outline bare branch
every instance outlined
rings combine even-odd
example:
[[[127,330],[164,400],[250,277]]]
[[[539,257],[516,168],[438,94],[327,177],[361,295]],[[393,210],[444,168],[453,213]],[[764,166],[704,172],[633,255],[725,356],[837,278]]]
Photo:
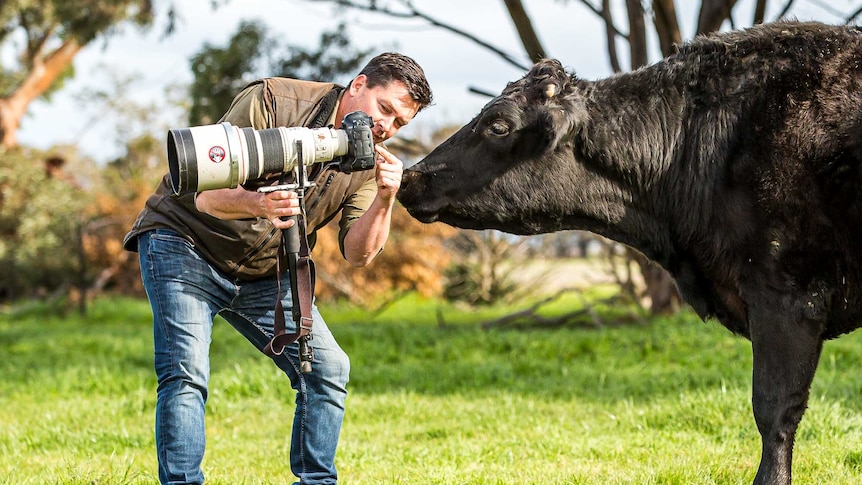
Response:
[[[607,1],[603,0],[603,5],[601,9],[593,5],[587,0],[579,0],[582,4],[594,13],[601,18],[606,21],[611,16],[606,17],[604,12],[609,12],[609,6],[607,5]],[[608,27],[610,28],[615,36],[619,36],[624,38],[628,38],[626,34],[620,31],[611,23]]]
[[[606,26],[605,31],[606,35],[607,47],[609,59],[613,72],[618,73],[622,71],[617,53],[615,40],[616,36],[616,29],[614,28],[612,15],[610,9],[609,0],[603,0],[602,7],[600,14],[604,21]]]
[[[397,11],[386,7],[378,6],[376,2],[372,1],[367,4],[363,4],[349,0],[304,0],[304,1],[316,3],[334,3],[343,7],[352,8],[358,10],[376,13],[392,17],[405,19],[414,18],[422,19],[431,25],[442,29],[463,37],[496,54],[509,63],[518,68],[526,71],[531,67],[523,63],[501,49],[494,46],[461,29],[430,16],[414,7],[412,2],[408,0],[402,0],[398,2],[406,8],[407,12]]]
[[[493,93],[482,89],[477,87],[470,86],[468,89],[472,93],[488,97],[493,98],[497,96],[497,93]]]
[[[534,63],[546,57],[546,52],[540,42],[530,19],[520,0],[504,0],[505,5],[514,24],[528,56]]]
[[[809,2],[815,5],[829,13],[838,17],[845,15],[840,9],[835,8],[833,4],[818,0],[809,0]]]
[[[785,17],[788,13],[792,7],[794,0],[788,0],[781,12],[778,16],[777,19],[781,19]]]

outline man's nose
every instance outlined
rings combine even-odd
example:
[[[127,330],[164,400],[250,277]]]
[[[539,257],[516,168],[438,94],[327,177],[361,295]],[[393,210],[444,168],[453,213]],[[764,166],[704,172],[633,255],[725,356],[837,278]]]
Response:
[[[393,119],[389,117],[384,117],[377,121],[379,128],[384,134],[389,134],[391,128],[393,124]]]

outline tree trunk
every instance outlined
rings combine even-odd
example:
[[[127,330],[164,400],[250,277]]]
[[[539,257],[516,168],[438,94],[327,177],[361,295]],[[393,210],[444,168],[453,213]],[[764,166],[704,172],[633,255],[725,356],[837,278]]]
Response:
[[[70,66],[75,56],[82,48],[76,40],[65,40],[63,44],[43,59],[40,52],[36,52],[33,58],[29,60],[32,66],[27,77],[8,97],[0,98],[0,146],[9,148],[17,145],[17,131],[30,103],[48,90],[52,84],[66,68]]]
[[[517,30],[520,38],[525,49],[532,62],[537,62],[547,56],[538,38],[531,21],[524,8],[521,0],[503,0]]]
[[[730,17],[731,12],[737,0],[702,0],[701,7],[699,14],[697,30],[697,34],[713,32],[719,30],[723,22]]]
[[[646,33],[643,7],[639,0],[627,0],[626,2],[629,24],[629,39],[631,70],[639,68],[646,65],[648,61],[646,41]]]
[[[605,24],[605,33],[610,64],[613,72],[618,73],[622,71],[616,47],[616,30],[613,23],[613,18],[609,0],[602,0],[601,16]]]
[[[676,52],[676,46],[681,43],[681,33],[675,9],[675,4],[674,0],[653,0],[653,11],[655,12],[654,23],[659,40],[662,55],[666,57]]]

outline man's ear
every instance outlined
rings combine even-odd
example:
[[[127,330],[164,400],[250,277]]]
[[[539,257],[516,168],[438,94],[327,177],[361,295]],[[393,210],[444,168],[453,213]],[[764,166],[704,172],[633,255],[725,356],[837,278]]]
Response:
[[[367,76],[363,74],[360,74],[354,78],[351,82],[349,87],[350,91],[354,94],[358,92],[358,90],[367,85]]]

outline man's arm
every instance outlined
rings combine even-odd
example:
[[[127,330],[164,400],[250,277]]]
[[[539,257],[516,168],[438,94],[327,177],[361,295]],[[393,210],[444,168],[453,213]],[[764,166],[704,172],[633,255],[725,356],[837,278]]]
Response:
[[[387,240],[390,231],[392,212],[396,199],[396,195],[401,183],[403,168],[403,163],[382,146],[375,146],[378,157],[375,169],[378,189],[377,194],[368,210],[351,226],[344,238],[344,255],[347,261],[354,267],[361,267],[370,263],[383,247]]]
[[[300,214],[298,195],[294,192],[288,190],[271,192],[266,194],[247,190],[242,187],[232,189],[221,189],[206,191],[198,193],[195,199],[196,208],[200,211],[221,219],[235,220],[259,217],[269,219],[278,229],[285,229],[293,225],[293,219],[283,220],[279,219]]]

